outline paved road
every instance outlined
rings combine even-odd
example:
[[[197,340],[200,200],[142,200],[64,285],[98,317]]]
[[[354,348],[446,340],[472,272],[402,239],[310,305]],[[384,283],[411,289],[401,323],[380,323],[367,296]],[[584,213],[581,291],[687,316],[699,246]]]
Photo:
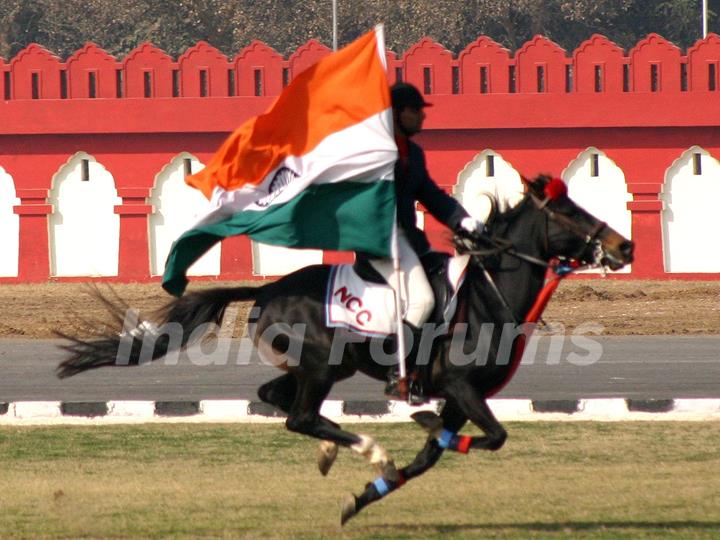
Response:
[[[665,398],[720,398],[720,336],[690,337],[656,336],[628,337],[593,337],[593,342],[572,343],[569,339],[542,337],[531,340],[522,365],[515,378],[498,397],[541,399],[566,399],[612,397],[640,399]],[[203,355],[198,348],[172,365],[164,361],[133,368],[107,368],[93,371],[62,381],[55,377],[53,371],[63,354],[57,347],[58,341],[0,340],[0,402],[27,400],[95,401],[128,399],[137,400],[256,399],[256,386],[280,373],[274,367],[263,365],[248,354],[247,342],[221,340],[218,346],[225,349]],[[382,399],[382,383],[360,375],[336,385],[329,399],[364,400]],[[537,345],[536,353],[532,354],[533,342]]]

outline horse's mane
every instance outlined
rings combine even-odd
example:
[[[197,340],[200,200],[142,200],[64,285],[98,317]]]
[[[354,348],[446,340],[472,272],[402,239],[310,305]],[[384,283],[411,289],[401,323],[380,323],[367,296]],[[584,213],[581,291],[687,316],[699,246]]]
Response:
[[[503,212],[493,212],[487,225],[491,229],[500,224],[508,224],[514,221],[521,214],[525,211],[525,207],[531,200],[530,194],[528,193],[523,196],[517,204],[509,208]]]
[[[534,208],[530,194],[528,193],[515,205],[502,212],[494,212],[490,217],[490,219],[486,225],[488,234],[496,237],[504,237],[509,231],[514,223],[524,215],[526,215],[529,207]]]

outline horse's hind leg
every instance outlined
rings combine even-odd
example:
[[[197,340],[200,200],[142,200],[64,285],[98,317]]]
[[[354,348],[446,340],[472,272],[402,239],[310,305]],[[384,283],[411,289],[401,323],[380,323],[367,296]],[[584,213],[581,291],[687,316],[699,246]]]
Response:
[[[259,397],[262,401],[278,408],[288,414],[295,398],[297,388],[297,384],[295,376],[289,372],[260,386],[257,392]]]
[[[295,398],[285,425],[290,430],[317,438],[349,448],[365,457],[380,473],[394,479],[397,473],[393,462],[388,456],[386,451],[370,437],[366,435],[358,435],[344,430],[320,415],[319,410],[332,385],[315,379],[305,378],[298,380],[298,386]]]
[[[258,395],[261,400],[278,408],[282,411],[289,414],[297,392],[297,382],[295,376],[291,373],[287,373],[262,385],[258,390]],[[334,442],[327,440],[323,440],[318,447],[317,458],[318,468],[323,476],[327,475],[329,471],[334,463],[338,453],[338,445]],[[330,427],[340,429],[340,426],[322,415],[318,415],[320,421]]]

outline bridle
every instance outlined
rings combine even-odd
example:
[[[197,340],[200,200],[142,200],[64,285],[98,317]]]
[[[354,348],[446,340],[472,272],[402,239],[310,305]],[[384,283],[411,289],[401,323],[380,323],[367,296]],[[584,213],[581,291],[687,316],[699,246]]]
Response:
[[[552,196],[546,196],[543,200],[531,192],[527,195],[533,202],[538,210],[542,211],[546,218],[548,223],[552,221],[576,237],[585,239],[583,243],[575,254],[563,259],[576,271],[580,269],[600,268],[605,272],[605,266],[602,262],[606,255],[600,237],[608,228],[608,224],[601,220],[590,228],[585,228],[565,215],[555,211],[550,207],[550,203],[562,196],[566,196],[565,192]],[[470,248],[465,244],[458,248],[463,253],[473,256],[480,261],[485,258],[502,254],[506,254],[535,265],[547,268],[553,267],[555,263],[546,261],[537,257],[518,251],[512,243],[502,238],[478,236],[468,238],[472,243],[483,242],[489,246],[484,249]],[[547,248],[549,242],[548,228],[546,223],[544,244]],[[591,262],[581,263],[580,261],[587,260],[585,256],[592,249]],[[558,179],[554,179],[549,182],[563,182]]]
[[[541,200],[535,195],[531,193],[530,196],[538,209],[544,213],[549,221],[555,222],[568,232],[580,238],[584,238],[584,242],[575,254],[568,258],[580,265],[579,261],[585,260],[585,254],[591,251],[592,256],[589,263],[583,264],[584,268],[601,268],[605,272],[605,267],[602,262],[606,255],[600,239],[602,234],[608,229],[608,225],[605,221],[600,221],[588,229],[582,226],[565,215],[552,210],[549,204],[553,199],[547,198]]]
[[[531,191],[528,195],[536,206],[544,215],[546,219],[544,243],[547,249],[549,242],[548,224],[552,221],[568,232],[580,238],[584,238],[584,242],[575,255],[564,258],[557,258],[547,261],[517,250],[511,242],[505,239],[478,235],[467,239],[476,244],[481,241],[489,246],[485,249],[470,248],[465,244],[456,242],[459,252],[472,256],[492,289],[515,323],[519,324],[518,318],[512,309],[483,262],[488,257],[505,254],[546,269],[551,269],[559,280],[575,272],[592,268],[601,268],[604,275],[607,270],[602,262],[606,255],[600,237],[608,228],[607,222],[600,221],[589,228],[585,228],[565,215],[555,211],[550,206],[551,202],[567,195],[565,184],[560,179],[552,179],[545,187],[545,197],[541,198]],[[589,250],[592,250],[592,262],[582,263]],[[548,190],[549,185],[553,185],[553,189]],[[557,182],[561,183],[562,187],[558,186]]]

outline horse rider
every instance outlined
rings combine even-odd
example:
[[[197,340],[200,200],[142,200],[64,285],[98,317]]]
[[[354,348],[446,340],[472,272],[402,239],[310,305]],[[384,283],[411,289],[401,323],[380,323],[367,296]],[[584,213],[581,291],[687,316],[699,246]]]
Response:
[[[395,184],[397,203],[398,246],[400,266],[400,295],[404,302],[404,325],[412,331],[414,350],[408,357],[412,358],[420,342],[421,328],[433,311],[435,302],[434,294],[420,259],[428,256],[433,252],[424,232],[417,227],[415,203],[419,202],[439,221],[454,231],[462,230],[474,234],[481,233],[484,226],[482,222],[470,216],[460,203],[437,186],[428,173],[424,152],[411,138],[421,132],[426,115],[424,109],[430,106],[416,87],[400,81],[391,87],[391,98],[393,113],[394,134],[399,153],[395,168]],[[393,261],[389,259],[371,259],[369,264],[394,288],[397,281],[394,274]],[[393,396],[402,397],[398,387],[397,365],[389,371],[386,393]],[[413,387],[413,393],[421,392],[418,387]],[[420,401],[424,396],[416,396]]]

